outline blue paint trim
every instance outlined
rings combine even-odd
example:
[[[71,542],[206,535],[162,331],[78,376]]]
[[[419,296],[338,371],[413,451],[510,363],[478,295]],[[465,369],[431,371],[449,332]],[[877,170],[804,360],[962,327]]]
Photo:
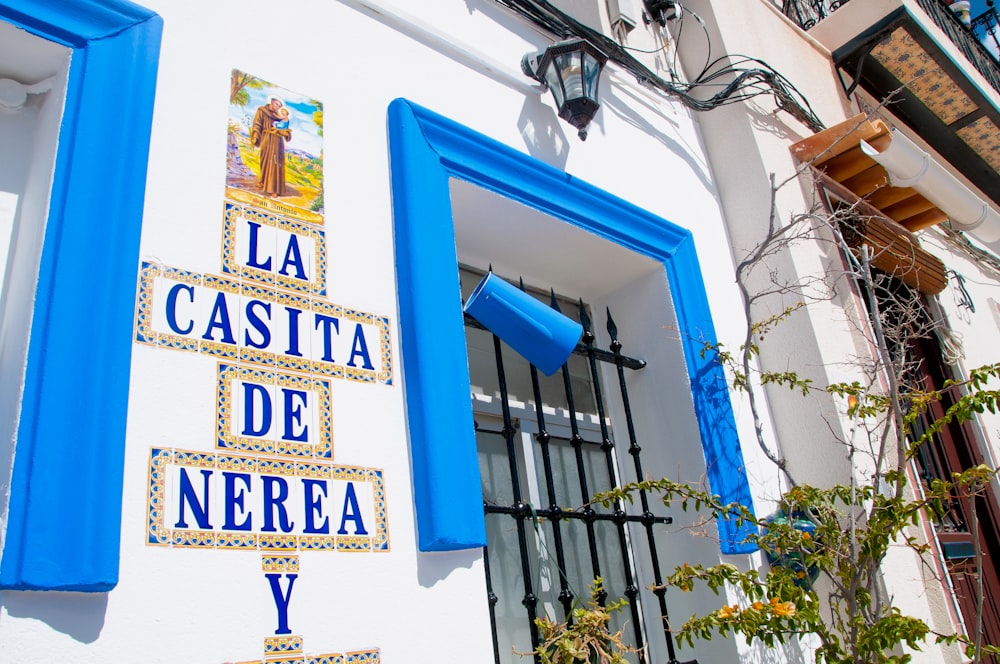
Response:
[[[131,3],[113,0],[0,0],[0,17],[40,36],[74,47],[38,280],[12,478],[12,487],[3,556],[0,560],[0,589],[107,591],[117,585],[118,577],[125,434],[137,260],[162,21],[158,15]],[[117,122],[107,123],[108,101],[112,100]]]
[[[739,503],[753,512],[753,503],[729,395],[729,387],[723,368],[714,352],[705,353],[706,344],[713,345],[717,340],[693,238],[689,237],[677,246],[675,254],[665,265],[681,336],[695,410],[699,426],[710,488],[726,503]],[[746,540],[757,532],[749,522],[738,527],[736,518],[719,520],[720,549],[725,553],[748,553],[759,550],[757,545]]]
[[[424,551],[451,550],[484,546],[486,537],[474,436],[453,224],[448,182],[453,176],[518,201],[664,263],[685,345],[685,354],[712,489],[726,501],[753,507],[723,370],[714,357],[702,358],[700,340],[715,340],[708,301],[690,232],[586,183],[408,101],[399,98],[390,104],[388,114],[402,354],[420,549]],[[757,549],[744,541],[751,530],[736,528],[734,520],[719,521],[722,552],[743,554]]]
[[[417,118],[407,105],[394,102],[389,108],[390,142],[397,274],[400,307],[401,351],[404,373],[418,529],[419,548],[423,551],[455,550],[486,545],[486,536],[473,419],[469,400],[470,384],[466,355],[462,306],[447,172],[424,137]]]

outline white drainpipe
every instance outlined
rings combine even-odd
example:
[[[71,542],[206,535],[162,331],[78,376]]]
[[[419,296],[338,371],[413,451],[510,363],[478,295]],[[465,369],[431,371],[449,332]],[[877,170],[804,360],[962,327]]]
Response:
[[[971,234],[985,242],[994,242],[1000,239],[1000,214],[947,171],[924,151],[893,128],[889,146],[881,153],[872,145],[862,140],[859,145],[864,153],[885,168],[894,187],[911,187],[948,215],[957,229]]]

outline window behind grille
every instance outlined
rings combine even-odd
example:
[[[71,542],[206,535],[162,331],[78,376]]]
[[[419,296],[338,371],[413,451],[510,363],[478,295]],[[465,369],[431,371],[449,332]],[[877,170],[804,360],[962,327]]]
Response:
[[[580,320],[586,330],[583,343],[561,371],[547,378],[492,335],[467,318],[467,340],[488,541],[486,552],[487,581],[497,663],[525,661],[511,650],[528,654],[539,639],[532,620],[539,615],[562,621],[576,604],[587,600],[592,579],[601,576],[609,600],[627,596],[631,606],[614,617],[613,631],[624,627],[627,643],[648,648],[652,658],[636,654],[631,661],[676,661],[669,636],[664,595],[659,587],[661,578],[652,529],[671,520],[651,514],[645,495],[630,513],[596,505],[586,508],[593,495],[619,484],[618,463],[634,464],[636,475],[642,477],[638,446],[628,422],[620,436],[625,441],[616,445],[605,412],[609,389],[594,381],[598,362],[611,362],[619,374],[642,367],[641,362],[593,347],[589,311],[582,305],[563,300],[556,303],[564,313]],[[663,624],[644,627],[639,606],[646,601],[659,606]],[[464,268],[461,272],[463,295],[467,297],[482,275]],[[616,399],[627,400],[622,379],[611,391]],[[637,578],[637,557],[641,559],[651,578]]]

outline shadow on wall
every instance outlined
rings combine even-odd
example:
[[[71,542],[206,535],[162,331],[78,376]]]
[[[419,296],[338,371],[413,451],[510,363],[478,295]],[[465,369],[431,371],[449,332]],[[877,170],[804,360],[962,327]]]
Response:
[[[702,185],[709,191],[715,192],[716,188],[706,164],[694,158],[691,147],[682,143],[676,138],[660,130],[645,118],[643,114],[636,112],[633,107],[636,104],[641,104],[653,115],[665,117],[661,110],[654,107],[640,96],[623,87],[603,94],[602,110],[595,119],[595,124],[601,120],[601,113],[613,113],[625,122],[647,135],[653,138],[670,151],[671,156],[682,160],[688,165],[690,172],[697,176]],[[632,98],[625,101],[618,94],[627,95]],[[678,126],[674,120],[666,118],[671,124]]]
[[[536,159],[560,170],[565,170],[569,151],[569,140],[557,115],[554,109],[543,102],[541,96],[526,96],[521,112],[517,120],[517,126],[524,140],[527,153]]]
[[[30,618],[43,622],[54,630],[65,634],[81,643],[91,643],[97,640],[104,626],[108,600],[108,593],[47,592],[39,591],[2,591],[0,595],[0,609],[15,618]]]
[[[439,582],[444,580],[450,575],[460,568],[465,569],[472,569],[477,561],[482,559],[483,552],[482,548],[475,548],[457,551],[425,553],[419,553],[417,557],[417,574],[420,585],[425,588],[432,588]],[[486,599],[485,577],[483,577],[483,598]]]
[[[802,650],[792,639],[792,643],[768,647],[758,640],[753,643],[750,650],[740,658],[741,664],[807,664]]]

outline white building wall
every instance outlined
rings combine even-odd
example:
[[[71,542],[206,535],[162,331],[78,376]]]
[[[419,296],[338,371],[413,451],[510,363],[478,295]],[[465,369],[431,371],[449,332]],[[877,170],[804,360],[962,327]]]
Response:
[[[768,180],[772,177],[779,187],[774,198],[774,211],[780,228],[801,214],[820,209],[809,179],[796,177],[797,165],[788,146],[813,132],[786,113],[777,110],[772,100],[763,96],[751,102],[719,109],[699,117],[737,263],[764,238],[771,209]],[[746,54],[758,58],[783,74],[811,106],[825,126],[832,126],[860,112],[846,98],[827,49],[785,18],[771,2],[760,0],[718,7],[718,3],[693,1],[685,5],[706,19],[713,53]],[[848,280],[841,280],[835,295],[793,315],[761,341],[760,369],[766,371],[794,371],[819,386],[865,379],[861,364],[873,351],[860,332],[867,327],[864,305]],[[773,444],[789,459],[789,468],[796,482],[822,486],[847,482],[853,473],[868,482],[873,464],[861,454],[849,463],[844,443],[851,435],[844,402],[821,394],[805,399],[796,391],[781,387],[765,388],[772,420]],[[904,610],[945,633],[956,628],[955,611],[940,579],[927,574],[924,563],[902,547],[893,548],[884,565],[886,588]],[[838,250],[831,242],[804,243],[766,263],[772,269],[749,282],[751,293],[772,289],[775,282],[805,282],[814,277],[837,275],[845,269]],[[802,299],[793,295],[776,295],[761,302],[753,314],[758,321],[774,314]],[[685,32],[678,45],[686,67],[704,61],[706,48]],[[957,653],[928,645],[919,661],[954,661]],[[890,3],[853,2],[844,11],[875,11]],[[837,28],[837,11],[829,23]],[[987,290],[996,283],[984,280]],[[926,540],[929,531],[917,536]]]
[[[300,568],[288,609],[288,623],[308,654],[378,650],[383,661],[491,662],[493,658],[481,550],[426,555],[417,551],[399,352],[386,123],[388,102],[401,96],[549,163],[694,232],[719,338],[732,348],[741,342],[742,316],[715,186],[695,116],[676,103],[653,96],[618,71],[604,74],[601,109],[585,144],[555,115],[550,98],[519,71],[522,54],[543,48],[551,39],[489,1],[447,0],[415,6],[405,2],[212,2],[151,0],[145,5],[163,16],[164,26],[142,234],[141,260],[203,274],[220,274],[230,70],[236,68],[324,102],[325,231],[328,255],[327,301],[389,317],[395,379],[391,386],[331,381],[335,463],[384,470],[390,548],[380,553],[299,553]],[[147,545],[151,449],[160,447],[213,452],[216,433],[218,396],[215,358],[135,343],[133,350],[122,522],[121,582],[108,594],[2,592],[0,596],[0,637],[6,662],[261,662],[264,638],[275,634],[276,605],[263,575],[261,553]],[[717,563],[719,550],[711,538],[691,539],[679,518],[670,545],[678,561]],[[777,496],[776,478],[750,446],[744,446],[755,495]],[[705,470],[694,439],[684,454],[659,466],[698,479]],[[671,595],[670,606],[679,619],[722,600]],[[721,661],[747,649],[721,639],[691,654]],[[741,439],[751,441],[752,432],[745,406],[736,403]],[[757,557],[731,557],[740,566],[759,565]]]
[[[798,166],[789,149],[791,144],[812,134],[812,130],[776,108],[771,97],[761,96],[749,103],[721,107],[699,117],[725,213],[735,262],[743,261],[765,237],[772,211],[771,180],[775,185],[774,211],[778,229],[788,225],[793,218],[816,209],[815,191],[796,176]],[[782,73],[828,127],[853,115],[838,85],[827,50],[807,38],[766,0],[760,0],[713,13],[711,2],[689,3],[692,9],[707,20],[712,53],[726,52],[734,58],[750,54]],[[820,385],[858,378],[856,366],[844,360],[867,350],[854,339],[850,317],[857,315],[853,293],[847,287],[829,301],[822,301],[822,290],[811,289],[812,302],[808,312],[799,311],[761,340],[763,370],[796,372]],[[782,386],[765,388],[775,427],[777,445],[789,459],[789,468],[797,482],[820,485],[850,474],[843,448],[830,449],[832,434],[846,440],[847,433],[841,420],[842,405],[831,398],[809,398],[807,408],[799,394]],[[774,290],[777,283],[797,284],[844,270],[836,248],[810,242],[793,245],[791,251],[765,260],[766,269],[756,269],[747,286],[751,294]],[[760,300],[752,316],[761,321],[805,300],[801,295],[789,292]],[[685,64],[704,62],[707,43],[685,32],[679,44]],[[826,464],[815,464],[815,458],[825,458]]]

